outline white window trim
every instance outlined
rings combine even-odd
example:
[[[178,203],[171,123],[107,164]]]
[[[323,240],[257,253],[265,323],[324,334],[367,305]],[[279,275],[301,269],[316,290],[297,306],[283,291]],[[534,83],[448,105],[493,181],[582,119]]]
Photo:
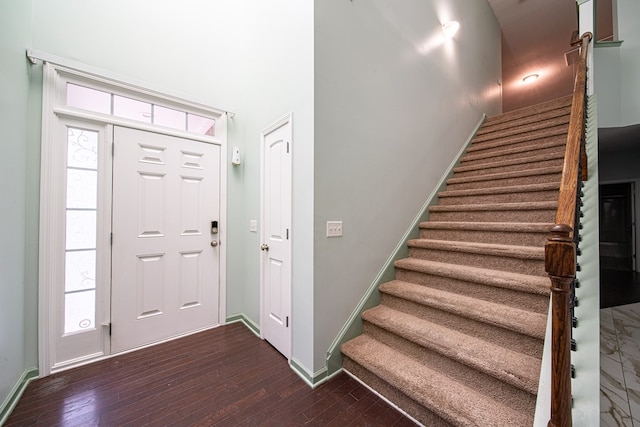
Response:
[[[33,62],[36,58],[44,61],[43,82],[40,202],[39,259],[39,318],[38,322],[39,370],[41,378],[52,373],[52,350],[55,337],[54,323],[55,315],[51,309],[52,297],[51,284],[61,276],[58,249],[64,245],[65,238],[64,230],[48,226],[51,219],[57,224],[65,213],[58,208],[56,201],[63,183],[57,178],[60,159],[56,154],[54,131],[58,119],[69,119],[112,126],[124,126],[219,145],[221,152],[220,177],[220,224],[219,233],[220,247],[219,324],[223,324],[226,318],[227,165],[227,119],[235,114],[224,109],[209,107],[203,103],[155,89],[144,83],[121,77],[114,78],[115,74],[28,49],[27,55]],[[216,136],[201,135],[108,115],[72,108],[66,106],[66,82],[75,83],[153,103],[212,118],[216,120]],[[112,356],[108,353],[104,356],[90,359],[93,361]],[[89,361],[79,361],[72,366],[77,366]]]

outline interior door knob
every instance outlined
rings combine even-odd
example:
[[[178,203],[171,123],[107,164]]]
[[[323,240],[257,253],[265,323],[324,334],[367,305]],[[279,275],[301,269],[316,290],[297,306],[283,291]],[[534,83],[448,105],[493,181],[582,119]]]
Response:
[[[212,240],[210,244],[211,244],[212,247],[217,247],[219,243],[217,240]]]
[[[270,250],[269,249],[269,246],[266,244],[262,244],[261,246],[261,250],[266,251]]]

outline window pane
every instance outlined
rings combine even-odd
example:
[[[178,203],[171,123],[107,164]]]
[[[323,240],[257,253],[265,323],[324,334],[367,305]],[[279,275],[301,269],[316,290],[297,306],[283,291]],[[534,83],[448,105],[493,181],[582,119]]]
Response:
[[[151,123],[151,104],[125,97],[114,95],[114,104],[113,115],[138,121]]]
[[[69,127],[68,130],[68,143],[67,166],[91,169],[97,169],[97,157],[98,135],[98,131],[90,131]]]
[[[97,171],[73,169],[67,169],[67,208],[81,208],[96,209],[97,193]]]
[[[111,114],[111,95],[110,93],[97,90],[69,83],[67,83],[67,106],[73,107],[105,114]]]
[[[90,290],[81,292],[65,294],[65,333],[69,333],[87,329],[90,328],[95,328],[95,290]]]
[[[215,120],[192,114],[188,114],[188,131],[204,135],[215,136]]]
[[[156,105],[154,105],[154,112],[153,116],[154,120],[154,124],[168,127],[181,130],[186,130],[186,113],[179,111]]]
[[[96,250],[91,250],[87,251],[80,251],[66,252],[65,275],[65,292],[95,289],[96,259]]]
[[[96,249],[96,211],[83,211],[67,210],[66,229],[66,250],[83,249]]]

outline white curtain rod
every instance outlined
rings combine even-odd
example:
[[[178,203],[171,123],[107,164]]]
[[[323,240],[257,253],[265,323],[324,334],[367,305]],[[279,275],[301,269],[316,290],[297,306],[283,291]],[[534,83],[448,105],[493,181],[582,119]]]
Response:
[[[182,94],[162,88],[159,88],[146,82],[119,75],[110,71],[91,66],[69,59],[60,57],[33,49],[26,48],[26,56],[32,65],[36,65],[40,62],[45,62],[82,72],[106,78],[113,81],[140,88],[179,99],[191,104],[202,107],[208,110],[212,110],[224,113],[230,118],[234,118],[236,113],[226,108],[212,107],[204,102],[187,97]]]

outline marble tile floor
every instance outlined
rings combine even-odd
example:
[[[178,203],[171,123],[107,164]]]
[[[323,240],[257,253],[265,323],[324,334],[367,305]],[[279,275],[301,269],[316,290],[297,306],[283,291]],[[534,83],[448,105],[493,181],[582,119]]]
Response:
[[[640,302],[626,305],[600,309],[600,363],[601,367],[600,390],[600,426],[605,427],[631,426],[640,427]]]

